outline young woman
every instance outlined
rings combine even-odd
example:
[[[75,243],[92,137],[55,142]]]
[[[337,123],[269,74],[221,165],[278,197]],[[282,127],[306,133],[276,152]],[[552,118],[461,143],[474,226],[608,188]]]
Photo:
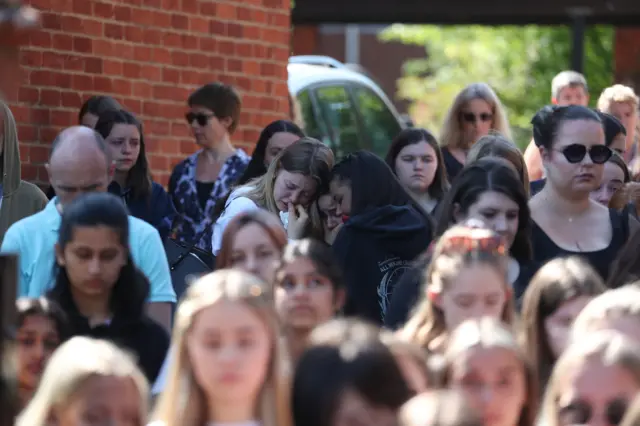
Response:
[[[451,332],[466,319],[488,316],[501,320],[509,326],[514,322],[514,310],[513,291],[507,280],[507,269],[508,265],[507,248],[500,236],[492,231],[470,223],[465,225],[458,225],[445,232],[435,245],[431,261],[425,275],[424,296],[407,323],[399,333],[404,338],[419,345],[430,353],[441,353]]]
[[[221,249],[216,260],[216,269],[232,268],[242,270],[253,274],[261,278],[268,283],[272,283],[275,277],[275,271],[287,242],[287,236],[282,224],[276,216],[263,210],[257,210],[239,214],[233,218],[225,230],[222,240]]]
[[[598,296],[588,303],[576,318],[571,331],[571,340],[577,342],[598,331],[612,331],[623,335],[640,346],[640,290],[635,283],[617,289],[608,291]]]
[[[251,159],[244,173],[237,182],[237,185],[243,185],[254,179],[264,175],[271,163],[280,152],[292,144],[305,136],[303,132],[297,125],[290,121],[284,120],[277,120],[266,126],[261,133],[254,149]]]
[[[110,340],[136,354],[139,364],[149,381],[153,381],[157,376],[169,346],[169,338],[164,328],[145,314],[145,305],[150,285],[146,278],[134,265],[129,252],[129,220],[125,205],[116,197],[107,193],[91,193],[78,198],[65,207],[60,225],[58,241],[55,248],[57,265],[56,282],[48,297],[57,302],[69,317],[71,335],[83,335]]]
[[[427,212],[433,213],[449,187],[441,150],[436,139],[429,131],[424,129],[410,128],[401,131],[392,143],[386,156],[387,163],[405,189],[412,195]]]
[[[330,173],[333,162],[333,154],[327,146],[312,138],[302,138],[285,149],[272,161],[265,175],[243,186],[238,187],[229,195],[223,210],[214,223],[212,240],[213,254],[217,256],[221,248],[221,239],[227,224],[239,213],[261,209],[279,215],[290,239],[299,239],[305,237],[311,231],[309,227],[321,228],[321,224],[310,223],[308,210],[317,197],[317,189],[329,181]]]
[[[346,157],[333,168],[330,188],[336,202],[336,214],[346,219],[332,246],[337,259],[345,275],[347,291],[347,298],[344,311],[345,315],[356,315],[379,324],[383,322],[395,286],[409,263],[428,247],[432,238],[431,216],[404,189],[387,164],[374,154],[366,151],[359,151]]]
[[[41,376],[47,363],[54,351],[67,337],[67,321],[63,311],[55,303],[43,298],[37,299],[22,298],[17,300],[16,356],[18,364],[18,390],[21,408],[24,408],[30,401],[40,381]]]
[[[543,266],[534,276],[526,290],[523,300],[522,310],[523,342],[526,352],[532,360],[532,365],[536,368],[538,380],[543,391],[551,372],[554,364],[568,344],[571,326],[580,312],[593,298],[606,291],[603,281],[588,263],[577,257],[553,259]]]
[[[512,138],[506,113],[499,99],[490,86],[484,83],[475,83],[466,87],[457,95],[452,104],[443,123],[442,132],[439,140],[442,147],[443,158],[448,178],[451,183],[467,162],[467,153],[471,146],[477,142],[479,138],[488,134],[492,130],[496,130],[508,139]]]
[[[143,220],[155,227],[158,231],[163,240],[169,235],[176,213],[171,199],[162,186],[152,181],[150,167],[147,160],[144,136],[141,122],[130,112],[123,110],[111,110],[100,114],[94,129],[104,138],[112,160],[115,164],[113,180],[108,190],[124,200],[131,215]]]
[[[441,235],[452,225],[470,220],[478,220],[502,237],[509,255],[508,262],[508,282],[513,290],[514,297],[517,302],[522,295],[535,269],[531,262],[531,248],[529,239],[530,225],[529,211],[523,185],[508,162],[500,158],[484,157],[466,166],[456,179],[440,205],[436,235]],[[418,264],[404,275],[394,291],[390,309],[390,318],[386,325],[394,329],[405,323],[411,310],[419,299],[421,284],[423,280],[422,273],[429,263],[430,257],[428,253],[424,253]]]
[[[132,426],[145,426],[148,407],[148,386],[144,376],[136,366],[135,361],[125,352],[109,342],[82,337],[74,337],[58,348],[46,368],[40,384],[33,399],[19,417],[15,426],[48,426],[52,425],[77,426],[114,424]]]
[[[547,175],[545,187],[529,202],[533,221],[532,240],[535,261],[542,262],[559,256],[582,255],[597,270],[604,279],[608,276],[610,265],[628,238],[640,225],[627,214],[610,209],[590,199],[590,194],[599,184],[602,178],[604,164],[612,157],[612,150],[605,145],[605,136],[601,117],[595,112],[582,106],[553,107],[549,106],[540,110],[533,119],[534,140],[539,147]]]
[[[525,161],[522,153],[515,144],[515,143],[498,133],[493,132],[482,137],[472,146],[467,155],[467,164],[470,164],[482,158],[489,157],[495,157],[504,159],[513,165],[523,185],[528,200],[529,194],[530,184]]]
[[[397,410],[410,398],[412,394],[392,353],[380,340],[378,327],[355,320],[334,320],[315,329],[309,338],[309,346],[298,361],[293,380],[292,397],[294,424],[309,426],[339,426],[347,424],[377,426],[396,426]]]
[[[450,389],[463,392],[477,412],[482,416],[484,426],[534,426],[538,410],[538,384],[534,369],[525,352],[520,348],[514,335],[502,324],[494,318],[483,318],[466,321],[456,328],[449,340],[445,356],[445,368],[446,386]]]
[[[275,275],[275,288],[276,306],[289,348],[289,353],[293,360],[297,360],[306,346],[308,336],[315,327],[330,320],[343,306],[345,295],[341,271],[337,266],[331,249],[322,243],[311,239],[305,239],[289,243],[285,249]]]
[[[251,425],[268,426],[291,426],[288,386],[285,381],[285,373],[288,369],[279,337],[278,321],[274,306],[272,286],[245,272],[230,270],[218,270],[201,278],[189,288],[177,311],[173,340],[175,358],[169,367],[167,385],[158,402],[153,418],[161,426]]]
[[[621,336],[614,333],[598,333],[586,336],[570,345],[557,362],[549,382],[545,396],[539,423],[548,426],[591,425],[619,425],[624,417],[628,407],[640,390],[640,347]]]
[[[609,207],[614,194],[623,188],[625,184],[631,181],[630,173],[626,164],[620,155],[614,154],[604,165],[602,179],[599,186],[590,193],[590,198],[595,201],[606,207]]]

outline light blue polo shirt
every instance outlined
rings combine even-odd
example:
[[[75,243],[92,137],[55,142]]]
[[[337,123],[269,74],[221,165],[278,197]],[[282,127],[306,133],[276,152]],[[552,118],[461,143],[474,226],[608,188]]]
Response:
[[[46,205],[44,210],[14,223],[6,232],[0,251],[4,253],[17,253],[19,257],[19,278],[18,297],[41,297],[55,285],[54,269],[55,255],[55,245],[58,239],[58,232],[61,221],[61,216],[56,206],[56,197]],[[137,267],[146,275],[151,285],[149,302],[176,302],[176,296],[173,289],[169,267],[163,244],[157,230],[149,224],[133,216],[129,216],[130,237],[129,242],[132,258]]]

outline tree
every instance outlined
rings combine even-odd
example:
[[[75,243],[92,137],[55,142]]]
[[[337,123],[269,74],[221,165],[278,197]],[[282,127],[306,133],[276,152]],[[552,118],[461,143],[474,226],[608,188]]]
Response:
[[[403,68],[403,77],[398,81],[399,96],[412,102],[411,113],[417,124],[434,130],[438,129],[454,97],[467,84],[480,81],[490,84],[494,88],[507,109],[516,140],[522,148],[530,139],[530,119],[540,107],[550,102],[550,86],[552,78],[559,72],[570,67],[571,49],[571,32],[569,27],[511,26],[447,26],[395,24],[386,29],[380,36],[382,40],[425,46],[427,58],[407,60]],[[602,90],[613,83],[613,28],[597,26],[589,28],[586,35],[585,56],[585,72],[594,104]]]

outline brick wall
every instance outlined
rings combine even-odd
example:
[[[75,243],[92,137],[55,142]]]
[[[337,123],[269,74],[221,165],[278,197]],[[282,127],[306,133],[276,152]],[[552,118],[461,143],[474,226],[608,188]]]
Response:
[[[233,138],[237,145],[251,150],[262,127],[272,120],[286,117],[288,110],[287,65],[290,39],[290,0],[33,0],[26,2],[43,11],[43,29],[33,34],[21,53],[22,83],[9,97],[19,128],[24,179],[43,184],[47,179],[44,167],[51,142],[60,129],[76,124],[78,110],[84,99],[93,94],[110,94],[143,120],[150,161],[155,179],[165,185],[174,165],[196,149],[185,121],[186,99],[191,90],[201,84],[218,80],[234,85],[242,93],[243,109],[239,129]]]
[[[628,27],[626,28],[619,28],[616,30],[615,45],[615,70],[616,82],[618,82],[632,86],[638,92],[640,92],[640,27]]]

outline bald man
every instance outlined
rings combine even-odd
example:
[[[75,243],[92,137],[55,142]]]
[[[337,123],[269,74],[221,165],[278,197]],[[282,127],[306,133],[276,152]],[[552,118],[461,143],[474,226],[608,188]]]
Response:
[[[92,129],[82,126],[65,129],[53,142],[49,162],[46,167],[51,185],[55,189],[57,196],[50,201],[43,211],[15,223],[7,231],[0,252],[14,252],[20,255],[19,287],[18,292],[19,297],[41,297],[54,286],[56,280],[53,274],[55,258],[55,245],[57,241],[62,212],[65,205],[84,193],[100,191],[105,192],[111,180],[112,169],[108,151],[103,138]],[[150,316],[167,327],[170,327],[171,306],[176,301],[167,260],[162,241],[156,229],[142,220],[129,215],[130,237],[129,242],[132,258],[136,265],[149,279],[151,286],[148,311]]]

